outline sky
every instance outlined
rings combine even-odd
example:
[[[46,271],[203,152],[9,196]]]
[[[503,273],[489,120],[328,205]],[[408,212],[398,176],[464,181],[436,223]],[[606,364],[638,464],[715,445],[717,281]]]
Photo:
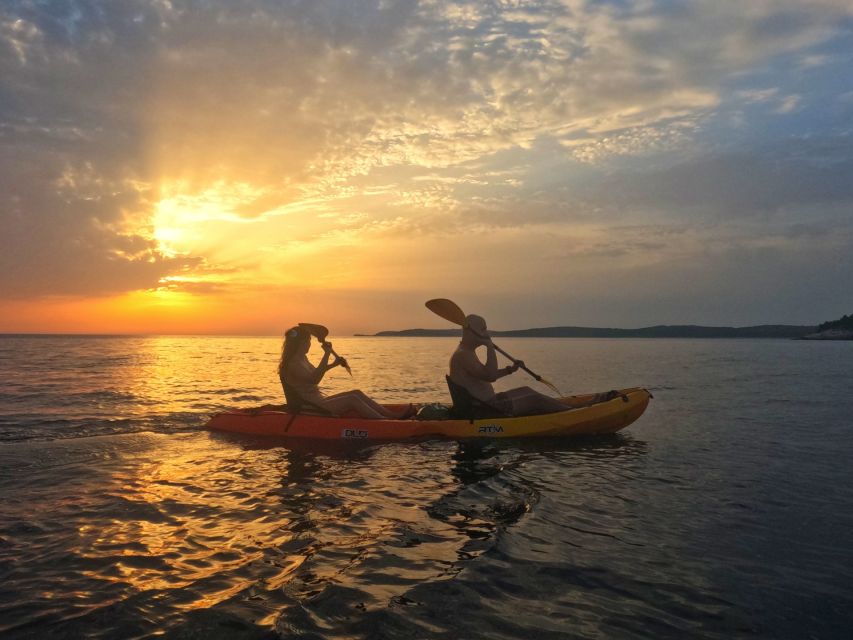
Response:
[[[631,328],[659,324],[816,324],[853,311],[853,7],[851,0],[674,0],[334,1],[4,0],[0,5],[0,332],[277,334],[298,321],[326,324],[333,334],[447,325],[422,306],[430,298],[447,297],[501,329],[569,325]]]

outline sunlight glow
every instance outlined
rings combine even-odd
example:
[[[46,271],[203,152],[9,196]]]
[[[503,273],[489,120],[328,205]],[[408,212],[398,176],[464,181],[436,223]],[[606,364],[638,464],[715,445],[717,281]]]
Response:
[[[195,11],[174,11],[169,2],[149,3],[150,16],[134,4],[120,3],[96,20],[74,20],[75,38],[56,28],[63,3],[4,3],[0,9],[0,34],[16,64],[4,66],[3,92],[39,102],[32,118],[20,120],[19,102],[0,101],[0,124],[13,127],[0,138],[0,331],[200,332],[274,333],[309,310],[341,330],[369,331],[439,322],[422,314],[424,298],[466,296],[503,308],[513,326],[616,322],[709,322],[705,300],[718,299],[716,323],[760,323],[773,307],[786,309],[789,322],[808,322],[816,287],[829,307],[847,295],[850,255],[849,122],[852,108],[846,30],[853,14],[849,0],[749,4],[697,1],[675,12],[666,3],[565,1],[550,3],[402,3],[366,3],[367,11],[351,10],[350,3],[204,3]],[[707,275],[703,285],[669,276],[698,267]],[[730,287],[732,272],[744,273],[741,287]]]
[[[194,190],[184,181],[166,183],[160,187],[161,196],[155,207],[152,222],[154,228],[153,237],[158,241],[160,250],[165,254],[172,256],[190,252],[196,247],[204,244],[204,236],[196,229],[202,224],[214,221],[233,223],[251,222],[256,216],[241,215],[241,208],[256,201],[265,195],[266,190],[246,183],[236,183],[220,180],[200,190]]]

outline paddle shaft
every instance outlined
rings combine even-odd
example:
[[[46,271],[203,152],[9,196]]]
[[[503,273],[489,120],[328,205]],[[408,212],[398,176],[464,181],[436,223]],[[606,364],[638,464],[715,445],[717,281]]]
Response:
[[[544,384],[555,390],[560,395],[561,395],[558,389],[551,383],[538,374],[529,369],[524,365],[522,363],[519,367],[533,377],[535,380]],[[497,345],[490,339],[490,341],[495,350],[503,355],[514,363],[514,364],[520,362]],[[483,336],[469,327],[468,327],[472,332],[481,337]]]
[[[510,360],[514,363],[520,362],[514,358],[509,354],[493,342],[492,344],[496,351],[500,353]],[[542,380],[541,376],[532,371],[528,368],[522,364],[520,368],[526,372],[538,381]]]
[[[331,347],[329,350],[331,354],[343,361],[342,365],[348,373],[352,376],[352,372],[345,358],[343,358]],[[321,344],[328,344],[324,339]]]
[[[325,326],[311,323],[299,323],[300,326],[305,328],[320,341],[321,345],[329,344],[326,338],[328,336],[329,330]],[[352,378],[352,372],[346,360],[334,351],[334,349],[329,349],[330,353],[343,361],[343,366]]]
[[[472,329],[468,324],[466,315],[458,305],[449,299],[433,299],[426,302],[425,305],[430,311],[451,322],[471,331],[482,338],[484,337]],[[557,387],[550,382],[523,365],[520,367],[537,381],[547,386],[553,390],[559,395],[562,395]],[[514,362],[518,362],[517,360],[492,342],[495,350]]]
[[[514,364],[520,362],[492,341],[491,343],[495,350],[503,355],[514,363]],[[543,378],[538,374],[529,369],[525,365],[521,364],[519,368],[523,370],[533,377],[536,381],[542,382]],[[481,335],[479,333],[475,332],[477,335]]]

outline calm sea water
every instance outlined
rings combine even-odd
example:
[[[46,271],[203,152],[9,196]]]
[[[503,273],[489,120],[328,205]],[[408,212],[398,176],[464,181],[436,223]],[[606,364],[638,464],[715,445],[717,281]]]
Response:
[[[368,446],[301,444],[227,437],[202,430],[209,413],[228,407],[281,401],[275,370],[280,343],[274,338],[150,337],[5,337],[0,337],[0,631],[4,637],[341,638],[848,638],[853,627],[853,343],[815,343],[775,340],[615,340],[509,339],[500,344],[571,394],[641,384],[656,394],[646,414],[623,433],[603,439],[466,443],[435,441]],[[328,376],[331,391],[358,386],[380,400],[447,401],[443,376],[454,339],[338,338],[334,345],[352,362],[354,380],[338,369]],[[518,373],[503,385],[532,382]]]

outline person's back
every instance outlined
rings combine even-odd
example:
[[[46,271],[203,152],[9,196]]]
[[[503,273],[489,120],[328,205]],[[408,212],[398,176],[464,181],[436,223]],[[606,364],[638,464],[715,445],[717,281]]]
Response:
[[[473,397],[484,402],[489,402],[494,398],[495,394],[493,386],[486,378],[487,373],[484,366],[479,360],[473,350],[465,347],[460,343],[450,358],[449,369],[449,377],[453,382],[462,387]]]
[[[462,338],[457,348],[451,356],[449,367],[449,377],[452,382],[461,387],[471,396],[499,414],[511,415],[514,411],[511,399],[500,393],[495,393],[492,382],[517,370],[518,366],[512,365],[498,370],[495,349],[489,337],[485,321],[482,317],[471,314],[468,318],[468,326],[463,329]],[[478,346],[485,346],[487,355],[485,364],[481,362],[476,353]]]

